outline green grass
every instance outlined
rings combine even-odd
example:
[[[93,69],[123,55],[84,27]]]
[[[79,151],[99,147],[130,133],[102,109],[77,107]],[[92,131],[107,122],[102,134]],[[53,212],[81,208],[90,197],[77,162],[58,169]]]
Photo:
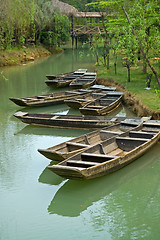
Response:
[[[110,59],[110,68],[109,70],[101,64],[97,67],[98,73],[98,77],[101,78],[109,80],[113,80],[122,85],[125,86],[127,91],[131,92],[136,94],[137,99],[141,100],[142,103],[146,106],[155,111],[160,111],[160,93],[159,89],[158,84],[153,74],[152,77],[151,84],[151,88],[150,90],[146,90],[146,74],[142,73],[142,63],[140,62],[136,67],[132,67],[131,70],[131,80],[132,81],[128,82],[127,73],[127,68],[122,65],[122,56],[121,54],[118,58],[117,65],[117,74],[115,74],[114,65],[114,60],[112,56]],[[157,70],[159,70],[158,65],[154,64]],[[148,67],[148,72],[151,73],[150,69]]]

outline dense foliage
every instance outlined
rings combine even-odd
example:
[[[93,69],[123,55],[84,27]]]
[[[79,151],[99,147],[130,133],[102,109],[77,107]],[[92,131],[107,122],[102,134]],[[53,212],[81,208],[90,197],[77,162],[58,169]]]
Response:
[[[104,29],[104,33],[103,37],[105,44],[105,48],[107,48],[107,56],[109,56],[109,50],[113,48],[116,51],[123,51],[124,55],[124,64],[127,68],[130,74],[130,67],[138,61],[142,60],[144,65],[143,70],[147,74],[147,66],[149,66],[151,72],[154,74],[160,88],[160,79],[158,75],[159,69],[156,69],[153,62],[154,60],[159,58],[160,50],[160,17],[159,12],[160,8],[159,4],[159,0],[134,0],[130,1],[126,0],[112,0],[104,1],[98,0],[100,1],[93,2],[87,5],[95,7],[101,12],[106,12],[108,15],[102,18],[102,24]],[[98,38],[102,41],[102,35]],[[128,79],[130,82],[130,75]]]
[[[28,42],[42,42],[48,45],[59,45],[69,39],[69,25],[70,27],[69,21],[67,17],[63,15],[61,15],[53,9],[52,0],[11,0],[13,1],[7,0],[0,0],[0,49],[6,49],[12,47],[13,45],[20,46]]]

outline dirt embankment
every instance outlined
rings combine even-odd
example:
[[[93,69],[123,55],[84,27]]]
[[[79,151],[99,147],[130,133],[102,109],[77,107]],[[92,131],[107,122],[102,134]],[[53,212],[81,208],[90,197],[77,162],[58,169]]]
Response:
[[[147,116],[152,116],[152,119],[156,120],[160,119],[160,113],[159,111],[155,111],[148,108],[147,106],[143,105],[141,101],[136,98],[136,94],[132,93],[127,91],[125,87],[119,84],[112,80],[102,79],[103,78],[98,78],[97,83],[109,86],[114,86],[116,87],[118,91],[122,91],[124,94],[123,98],[124,104],[126,104],[136,115],[140,117]]]
[[[26,47],[24,46],[20,49],[15,49],[3,51],[0,52],[0,67],[7,66],[19,65],[28,61],[35,61],[33,60],[42,57],[49,56],[51,53],[56,52],[56,53],[60,51],[61,50],[51,49],[48,50],[42,46],[32,46]]]

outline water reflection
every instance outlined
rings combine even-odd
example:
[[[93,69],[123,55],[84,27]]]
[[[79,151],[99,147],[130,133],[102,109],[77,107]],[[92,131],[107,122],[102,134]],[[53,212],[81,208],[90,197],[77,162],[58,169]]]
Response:
[[[37,148],[48,147],[66,140],[70,137],[75,137],[81,134],[78,130],[53,129],[49,128],[27,126],[12,116],[20,108],[8,99],[10,97],[20,97],[37,95],[41,93],[48,93],[53,91],[44,83],[46,74],[57,74],[63,72],[67,72],[81,68],[88,68],[88,71],[94,71],[93,66],[95,59],[89,59],[86,52],[83,58],[80,59],[79,51],[74,50],[74,52],[67,50],[63,54],[49,57],[47,60],[39,60],[34,63],[25,66],[7,67],[0,69],[8,80],[0,79],[0,158],[0,203],[1,208],[0,227],[0,239],[6,240],[50,239],[52,235],[57,240],[66,239],[97,239],[95,240],[110,239],[136,239],[155,240],[159,239],[159,215],[160,211],[159,198],[160,200],[159,177],[160,161],[154,161],[154,157],[160,160],[159,150],[159,146],[155,148],[141,159],[120,171],[112,175],[103,178],[85,182],[81,182],[65,181],[55,175],[47,169],[43,170],[47,164],[46,159],[37,152]],[[34,108],[28,111],[46,112],[58,112],[62,111],[65,114],[74,114],[72,109],[66,108],[59,109],[60,106],[52,107],[44,108]],[[126,115],[131,117],[126,108]],[[121,112],[116,114],[124,114],[122,108]],[[28,108],[22,110],[27,112]],[[60,188],[64,183],[64,187]],[[74,218],[71,216],[79,216]]]
[[[24,128],[16,133],[15,134],[15,135],[19,134],[30,135],[35,135],[50,136],[54,136],[71,137],[77,137],[84,134],[88,133],[93,130],[92,129],[88,130],[78,129],[72,129],[50,128],[44,127],[32,126],[31,125],[24,127]]]
[[[51,185],[59,185],[63,180],[64,182],[64,179],[57,175],[52,173],[48,168],[45,168],[44,170],[39,177],[38,181],[42,183],[48,184]],[[53,162],[52,160],[52,164],[57,164],[57,162]]]
[[[18,107],[16,111],[20,111],[34,113],[56,113],[67,114],[69,110],[68,106],[65,104],[56,104],[56,105],[41,107],[26,107],[24,108],[16,106]]]
[[[117,206],[117,211],[121,211],[115,215],[118,215],[125,210],[126,204],[131,207],[131,202],[136,205],[135,201],[137,196],[136,190],[138,189],[143,192],[142,199],[148,199],[154,201],[154,194],[160,189],[158,184],[159,180],[159,172],[157,160],[160,160],[158,150],[160,146],[160,142],[147,153],[136,161],[124,168],[110,175],[104,177],[91,180],[87,181],[77,181],[69,180],[58,190],[48,208],[48,212],[52,214],[56,214],[64,216],[74,217],[79,215],[90,206],[98,202],[100,203],[99,207],[101,212],[104,211],[104,214],[110,212]],[[155,172],[154,179],[152,176],[152,172],[153,168]],[[149,180],[150,183],[146,184],[146,176]],[[129,193],[125,193],[124,189],[128,189]],[[129,208],[126,213],[130,214]],[[114,212],[112,212],[112,216],[114,219]],[[140,183],[141,189],[138,188]],[[110,198],[113,199],[109,202],[108,202]],[[146,193],[142,190],[146,189]],[[116,199],[117,202],[113,205]],[[135,188],[135,181],[136,183],[136,189]],[[115,200],[111,197],[114,196]],[[123,206],[122,210],[120,208]]]

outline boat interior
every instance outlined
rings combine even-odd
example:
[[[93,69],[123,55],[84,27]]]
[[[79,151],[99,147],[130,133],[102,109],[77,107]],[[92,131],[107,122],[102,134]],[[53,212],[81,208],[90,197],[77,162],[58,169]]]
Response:
[[[138,131],[131,131],[124,133],[119,136],[114,137],[116,138],[111,138],[86,150],[83,152],[76,155],[75,155],[67,160],[62,162],[61,165],[66,166],[85,168],[87,168],[95,166],[101,163],[115,159],[121,156],[122,157],[126,155],[129,152],[152,139],[157,132],[156,130],[150,129],[144,128],[146,129],[142,129]]]

